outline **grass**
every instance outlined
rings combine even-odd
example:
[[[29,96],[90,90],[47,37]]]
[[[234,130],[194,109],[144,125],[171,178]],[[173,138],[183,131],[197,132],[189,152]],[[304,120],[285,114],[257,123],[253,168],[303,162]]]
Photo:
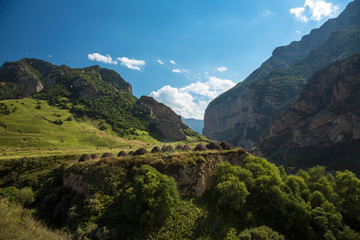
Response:
[[[0,199],[0,239],[12,240],[13,239],[23,240],[27,239],[62,240],[70,239],[69,235],[61,234],[58,232],[52,231],[48,229],[42,224],[39,221],[35,220],[29,212],[20,206],[8,203],[6,199]]]
[[[122,150],[126,151],[135,150],[141,147],[150,150],[156,145],[159,146],[163,144],[150,136],[147,131],[134,130],[134,135],[129,135],[122,138],[118,137],[117,133],[112,130],[110,125],[105,123],[106,130],[102,131],[98,129],[99,121],[87,118],[77,119],[67,110],[49,105],[46,101],[29,98],[5,100],[0,102],[6,104],[11,113],[7,115],[0,113],[0,159],[17,159],[25,157],[42,157],[66,155],[80,155],[86,153],[95,153],[101,155],[105,152],[112,152],[116,154]],[[189,144],[193,147],[199,141],[209,141],[205,138],[193,137],[189,137],[187,141],[165,143],[175,146],[179,144]],[[61,121],[63,124],[56,124],[55,121]],[[71,117],[72,121],[66,121]]]

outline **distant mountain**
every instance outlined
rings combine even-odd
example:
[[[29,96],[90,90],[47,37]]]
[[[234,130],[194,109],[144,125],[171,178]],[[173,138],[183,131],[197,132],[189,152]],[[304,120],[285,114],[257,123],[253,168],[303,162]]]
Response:
[[[359,162],[360,148],[360,54],[357,54],[345,60],[331,64],[328,68],[318,71],[309,81],[304,87],[298,100],[290,106],[288,110],[280,114],[271,124],[269,133],[263,138],[260,148],[267,157],[274,162],[288,166],[292,166],[306,168],[317,164],[326,165],[329,170],[350,169],[355,172],[360,172]]]
[[[276,116],[282,111],[287,109],[289,105],[297,99],[303,86],[317,70],[325,67],[333,61],[340,60],[360,51],[360,0],[355,0],[349,4],[345,10],[335,19],[330,19],[318,29],[313,30],[310,34],[303,37],[301,41],[293,42],[289,45],[275,49],[272,56],[242,82],[213,100],[206,109],[204,120],[204,135],[215,140],[226,140],[233,144],[250,149],[259,143],[259,138],[268,131],[272,120]]]
[[[197,132],[201,134],[204,126],[204,121],[202,120],[191,118],[186,118],[182,117],[183,122],[187,125],[192,129]]]
[[[9,99],[17,99],[30,96],[37,99],[43,100],[47,100],[50,105],[70,110],[73,115],[78,118],[85,117],[99,121],[99,130],[104,129],[106,124],[111,126],[112,130],[122,137],[132,135],[138,130],[147,132],[152,136],[160,140],[186,140],[188,135],[193,136],[198,134],[192,130],[181,121],[181,117],[173,112],[171,109],[149,97],[143,97],[139,99],[132,95],[132,86],[122,78],[119,74],[114,71],[96,66],[74,69],[65,65],[57,66],[41,60],[26,58],[15,62],[6,62],[0,69],[0,100]]]

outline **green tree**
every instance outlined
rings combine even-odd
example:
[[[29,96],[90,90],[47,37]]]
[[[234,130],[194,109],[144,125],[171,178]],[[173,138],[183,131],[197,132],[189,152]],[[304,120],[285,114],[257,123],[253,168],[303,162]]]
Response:
[[[160,226],[166,219],[174,207],[179,198],[179,194],[177,190],[176,185],[173,179],[160,173],[155,169],[147,165],[143,165],[137,172],[132,182],[125,191],[122,202],[122,206],[124,213],[128,219],[148,228],[152,228]]]

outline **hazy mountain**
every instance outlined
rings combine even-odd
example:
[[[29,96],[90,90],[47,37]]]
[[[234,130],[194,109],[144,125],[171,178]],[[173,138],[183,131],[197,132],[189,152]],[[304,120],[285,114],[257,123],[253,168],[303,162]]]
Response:
[[[187,125],[192,129],[201,134],[204,126],[204,121],[202,120],[191,118],[186,118],[182,117],[183,122]]]

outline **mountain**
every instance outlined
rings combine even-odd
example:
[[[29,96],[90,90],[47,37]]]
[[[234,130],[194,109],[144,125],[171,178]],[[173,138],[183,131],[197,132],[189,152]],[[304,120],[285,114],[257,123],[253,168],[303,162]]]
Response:
[[[263,138],[260,147],[268,158],[276,163],[288,166],[302,167],[306,167],[318,164],[327,165],[329,170],[337,170],[341,168],[351,169],[356,172],[360,171],[359,163],[360,149],[360,54],[357,54],[347,59],[339,62],[335,62],[325,69],[318,71],[309,81],[304,87],[298,100],[289,107],[289,109],[279,115],[271,124],[269,133]]]
[[[187,125],[192,129],[197,132],[201,134],[204,126],[204,121],[202,120],[191,118],[185,118],[183,117],[182,119],[185,124]]]
[[[74,69],[65,65],[57,66],[41,60],[26,58],[15,62],[6,62],[0,69],[0,100],[11,99],[20,99],[26,97],[30,97],[40,100],[45,100],[52,106],[68,110],[74,118],[78,119],[89,118],[98,122],[98,130],[105,130],[110,127],[112,132],[121,137],[126,137],[136,134],[140,131],[146,132],[156,139],[171,141],[186,140],[188,136],[200,136],[183,123],[180,116],[174,113],[171,109],[149,97],[143,97],[139,99],[132,95],[132,86],[127,82],[115,71],[95,66]]]
[[[342,59],[360,51],[360,0],[355,0],[349,4],[345,10],[335,19],[330,19],[318,29],[312,30],[310,34],[305,36],[299,41],[293,42],[287,46],[276,48],[270,58],[244,80],[231,89],[214,99],[208,106],[205,112],[203,135],[215,140],[225,140],[235,145],[239,145],[249,149],[259,143],[260,137],[268,131],[272,119],[280,112],[287,109],[290,104],[297,99],[304,84],[309,80],[313,73],[334,61]]]

